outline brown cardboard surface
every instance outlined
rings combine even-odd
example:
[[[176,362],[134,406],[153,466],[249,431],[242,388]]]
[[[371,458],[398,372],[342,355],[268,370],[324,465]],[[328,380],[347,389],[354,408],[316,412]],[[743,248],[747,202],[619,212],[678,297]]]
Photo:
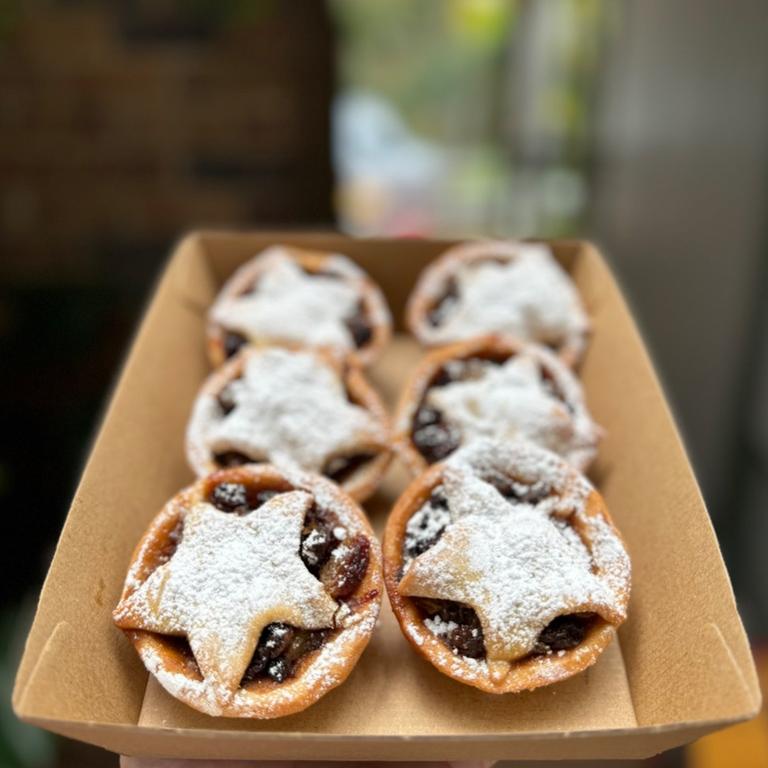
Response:
[[[595,334],[581,371],[590,408],[608,432],[592,475],[628,543],[634,566],[630,619],[596,666],[567,682],[525,694],[493,697],[447,679],[411,651],[386,606],[372,643],[348,681],[305,712],[284,719],[260,722],[209,718],[178,703],[148,677],[131,646],[113,626],[109,615],[118,597],[130,554],[143,529],[169,496],[193,478],[185,464],[182,441],[192,400],[208,369],[203,340],[204,314],[222,280],[239,264],[268,243],[285,242],[344,252],[359,260],[384,289],[397,320],[417,273],[447,244],[428,241],[355,241],[332,235],[205,233],[183,239],[159,284],[136,339],[86,467],[52,563],[16,681],[13,706],[21,719],[116,751],[160,756],[340,759],[555,758],[635,757],[651,754],[756,714],[760,697],[753,663],[712,528],[661,390],[625,303],[601,257],[591,245],[555,243],[556,253],[576,281],[594,320]],[[370,373],[372,379],[390,406],[420,353],[414,341],[399,335]],[[405,478],[397,466],[366,508],[379,529]]]

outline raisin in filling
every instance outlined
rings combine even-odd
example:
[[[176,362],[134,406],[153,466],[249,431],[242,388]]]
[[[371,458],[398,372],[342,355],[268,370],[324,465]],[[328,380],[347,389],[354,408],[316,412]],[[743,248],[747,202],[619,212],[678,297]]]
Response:
[[[307,569],[321,581],[332,598],[342,600],[351,597],[357,590],[366,574],[370,558],[370,543],[366,536],[359,534],[349,537],[346,531],[331,514],[313,505],[305,517],[301,536],[300,555]]]
[[[363,303],[360,301],[357,305],[354,314],[349,317],[345,320],[345,324],[357,348],[361,348],[370,342],[373,332],[367,317]]]
[[[443,323],[458,299],[458,287],[455,279],[450,277],[443,294],[431,309],[427,312],[427,320],[433,328]]]
[[[252,489],[241,483],[223,482],[213,487],[209,493],[208,500],[218,509],[224,512],[237,514],[242,516],[257,509],[282,491],[271,489]]]
[[[582,642],[595,618],[595,614],[589,613],[558,616],[554,619],[542,630],[532,651],[532,655],[544,655],[562,651],[566,651],[574,648]]]
[[[333,458],[328,461],[323,469],[323,474],[338,484],[342,484],[351,478],[357,470],[375,457],[372,453],[361,453],[348,456],[339,456]]]
[[[479,659],[484,658],[486,654],[482,629],[479,619],[474,609],[462,603],[446,600],[440,600],[428,598],[413,598],[423,615],[426,626],[456,654],[470,658]]]
[[[224,351],[227,358],[234,356],[239,350],[243,346],[247,343],[246,337],[239,333],[232,331],[226,331],[224,338]]]
[[[440,411],[422,403],[414,416],[411,438],[415,447],[428,463],[432,464],[445,458],[459,447],[460,437],[459,431],[444,420],[443,415]]]
[[[231,468],[241,466],[250,463],[259,463],[242,452],[231,450],[214,454],[214,460],[220,467]]]
[[[217,397],[217,401],[224,416],[225,416],[232,412],[236,408],[236,403],[232,395],[231,387],[228,385],[219,392]]]
[[[300,556],[307,568],[321,580],[331,597],[342,600],[351,597],[359,587],[367,571],[370,557],[370,541],[361,534],[349,537],[333,515],[313,505],[305,516],[301,537]],[[272,623],[263,630],[256,649],[242,680],[241,686],[264,679],[280,683],[295,675],[301,660],[308,654],[319,649],[330,635],[331,629],[308,630],[281,623]],[[226,495],[232,495],[228,489]]]
[[[262,632],[252,658],[242,678],[241,687],[257,680],[271,680],[277,683],[281,683],[294,675],[302,659],[308,654],[319,649],[323,644],[329,634],[329,630],[310,630],[298,628],[284,623],[273,623],[266,626]]]
[[[488,365],[496,365],[503,361],[489,358],[473,357],[460,360],[451,360],[435,372],[413,418],[411,433],[411,438],[414,445],[428,463],[432,464],[445,458],[459,447],[461,436],[460,431],[454,426],[448,423],[441,412],[426,403],[426,398],[430,389],[447,385],[455,381],[475,380],[485,375]]]
[[[403,545],[403,552],[404,560],[414,559],[432,547],[438,542],[450,520],[447,498],[437,489],[432,494],[427,503],[420,508],[409,520],[406,527],[406,533]]]

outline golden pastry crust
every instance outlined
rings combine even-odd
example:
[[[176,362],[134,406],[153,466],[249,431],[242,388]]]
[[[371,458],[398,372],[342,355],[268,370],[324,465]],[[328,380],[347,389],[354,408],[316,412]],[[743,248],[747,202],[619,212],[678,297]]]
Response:
[[[427,503],[436,489],[444,483],[447,472],[459,465],[458,454],[454,460],[434,465],[412,482],[397,501],[388,519],[383,539],[384,577],[390,602],[404,635],[418,653],[442,672],[453,679],[491,693],[501,694],[530,690],[566,679],[591,666],[614,637],[616,628],[624,621],[630,593],[629,563],[626,559],[626,571],[615,579],[617,601],[614,610],[603,610],[593,618],[581,642],[575,647],[564,652],[526,656],[512,661],[480,660],[458,655],[424,624],[424,615],[413,598],[401,593],[400,586],[403,579],[404,551],[407,524],[411,517]],[[571,524],[590,552],[595,543],[590,536],[591,521],[600,520],[601,537],[608,531],[622,551],[624,546],[600,494],[590,486],[579,515],[573,518]],[[587,482],[575,470],[561,462],[566,481],[557,492],[566,496],[574,487]],[[519,454],[523,457],[532,446],[524,445]]]
[[[241,467],[220,471],[199,480],[174,496],[152,522],[135,549],[120,602],[115,610],[115,620],[132,642],[148,669],[168,692],[192,708],[213,716],[268,719],[296,713],[311,705],[347,678],[369,641],[378,617],[382,593],[381,556],[378,543],[365,515],[355,502],[330,481],[310,474],[285,472],[268,465],[246,465]],[[231,695],[225,695],[204,680],[188,648],[184,648],[177,637],[131,628],[132,617],[124,610],[125,600],[138,590],[156,569],[172,558],[187,514],[194,506],[207,499],[219,483],[242,483],[253,493],[265,490],[284,492],[298,490],[308,492],[319,507],[330,512],[343,528],[348,540],[363,536],[368,542],[367,568],[354,591],[340,600],[335,627],[330,629],[321,646],[299,658],[293,676],[279,683],[267,678],[259,678],[242,685]]]
[[[226,348],[227,329],[214,319],[214,311],[225,303],[250,291],[273,265],[275,258],[287,258],[299,265],[306,273],[331,275],[353,287],[358,294],[358,301],[370,331],[370,338],[359,347],[346,348],[330,345],[327,349],[337,355],[347,357],[363,366],[367,366],[375,360],[391,337],[391,317],[382,291],[367,274],[346,256],[280,245],[269,248],[242,265],[225,283],[211,309],[207,326],[207,344],[209,359],[214,367],[221,366],[230,355]],[[255,346],[279,345],[294,348],[309,346],[306,340],[288,339],[273,335],[253,335],[245,343]]]
[[[581,386],[570,370],[549,349],[533,344],[524,344],[510,336],[491,334],[437,348],[427,353],[408,379],[401,394],[393,421],[395,450],[415,477],[431,465],[414,443],[413,435],[414,417],[437,375],[450,363],[475,358],[502,363],[517,355],[524,354],[535,361],[555,388],[571,414],[568,425],[570,434],[561,454],[578,470],[584,472],[595,458],[602,431],[592,420],[586,407]],[[467,441],[459,439],[459,447]],[[561,416],[559,428],[563,429]]]
[[[343,384],[349,401],[367,411],[380,427],[384,439],[372,439],[367,435],[360,435],[358,444],[352,454],[371,454],[372,458],[362,463],[338,484],[357,501],[364,501],[372,495],[378,486],[390,462],[392,454],[390,439],[389,419],[381,399],[367,380],[361,367],[351,359],[342,360],[325,350],[303,349],[302,353],[313,357],[318,365],[330,369]],[[188,462],[193,471],[200,477],[223,468],[216,460],[206,440],[204,429],[200,428],[200,398],[218,397],[231,382],[242,376],[246,365],[253,358],[274,353],[273,348],[246,347],[209,375],[199,391],[187,431],[186,448]]]
[[[538,260],[540,267],[548,271],[549,286],[556,281],[558,285],[558,296],[549,295],[547,291],[535,290],[526,298],[533,308],[537,302],[549,301],[562,313],[568,304],[567,317],[559,320],[567,326],[556,330],[545,323],[532,335],[520,337],[519,341],[539,343],[552,347],[567,366],[573,367],[579,362],[585,351],[590,325],[583,307],[569,276],[557,265],[547,246],[533,243],[509,241],[481,240],[457,244],[443,253],[422,272],[407,302],[405,317],[406,325],[422,344],[428,347],[441,346],[474,337],[497,333],[507,335],[517,335],[510,329],[483,324],[472,332],[458,331],[447,338],[437,338],[436,329],[429,316],[445,297],[458,272],[465,267],[485,262],[512,263],[517,260]],[[524,314],[531,314],[529,307]]]

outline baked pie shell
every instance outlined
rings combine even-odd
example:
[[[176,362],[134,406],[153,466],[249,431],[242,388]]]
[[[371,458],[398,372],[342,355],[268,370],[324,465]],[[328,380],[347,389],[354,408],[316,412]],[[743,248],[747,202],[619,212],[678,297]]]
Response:
[[[425,626],[423,616],[413,599],[399,593],[400,570],[403,564],[403,546],[407,523],[411,516],[428,501],[435,488],[441,484],[445,465],[441,463],[435,465],[411,482],[396,502],[387,521],[382,544],[384,567],[384,579],[391,606],[404,635],[418,654],[435,666],[440,672],[457,681],[494,694],[514,693],[531,690],[567,679],[593,665],[614,637],[617,626],[598,615],[579,645],[560,656],[556,654],[531,656],[511,663],[509,671],[502,681],[496,682],[487,671],[479,671],[476,662],[455,653]],[[621,540],[600,494],[593,490],[585,501],[584,514],[602,517]],[[625,609],[629,599],[628,589],[621,597]],[[584,530],[579,530],[580,534],[589,547]]]
[[[341,255],[280,245],[279,248],[309,274],[332,273],[355,285],[360,294],[359,298],[363,305],[366,318],[371,328],[371,338],[363,347],[350,349],[326,348],[331,352],[366,367],[375,360],[391,338],[391,322],[385,298],[380,288],[369,276]],[[237,297],[249,291],[257,282],[269,264],[258,254],[235,271],[224,284],[216,299],[216,303]],[[215,368],[221,365],[228,359],[225,349],[226,328],[209,319],[207,326],[207,346],[210,362]],[[294,349],[306,346],[299,342],[264,336],[248,339],[247,346],[281,346]]]
[[[526,243],[507,241],[480,240],[458,244],[448,249],[426,266],[420,275],[407,301],[405,312],[405,325],[424,347],[437,348],[457,342],[436,342],[430,339],[427,330],[430,326],[428,313],[443,299],[448,283],[461,267],[475,262],[498,259],[511,260],[518,256],[521,247],[525,247]],[[586,348],[589,329],[584,332],[572,334],[564,340],[554,351],[567,366],[573,368],[580,362]],[[536,339],[520,339],[524,343],[542,343]]]
[[[189,706],[207,714],[239,718],[269,719],[286,716],[306,709],[348,677],[371,638],[382,600],[381,552],[374,533],[365,515],[357,504],[332,483],[320,477],[306,474],[295,480],[271,465],[245,465],[241,467],[221,470],[197,481],[175,495],[152,521],[135,548],[129,567],[129,575],[121,596],[121,602],[140,586],[161,563],[162,550],[170,543],[172,534],[188,508],[205,499],[210,489],[222,482],[242,482],[255,489],[305,490],[314,495],[317,490],[345,509],[345,524],[351,521],[355,526],[348,526],[350,534],[364,534],[370,543],[368,568],[357,589],[346,602],[354,606],[355,622],[333,631],[328,641],[344,638],[334,659],[325,665],[325,673],[320,680],[308,678],[312,668],[323,648],[308,653],[298,661],[294,676],[279,684],[266,678],[253,681],[239,691],[236,701],[218,703],[213,710],[208,699],[195,684],[201,682],[200,674],[189,668],[188,659],[168,636],[142,630],[122,630],[133,644],[148,669],[156,663],[163,672],[186,677],[192,685],[178,687],[170,693]],[[364,632],[357,631],[360,622],[369,622],[370,628]]]
[[[546,357],[538,353],[540,345],[521,342],[512,336],[501,334],[490,334],[435,348],[425,354],[409,377],[400,396],[393,421],[394,428],[393,441],[395,451],[408,468],[412,476],[416,476],[431,466],[416,447],[412,439],[413,419],[436,374],[449,362],[474,357],[505,360],[524,351],[536,356],[539,363],[557,383],[561,374],[550,365]],[[596,455],[598,442],[596,438],[593,451],[582,450],[583,460],[579,462],[570,461],[579,471],[585,471]]]
[[[390,427],[388,414],[377,392],[368,381],[360,365],[353,360],[342,360],[325,350],[296,347],[296,349],[315,356],[319,365],[329,365],[342,380],[349,400],[370,412],[389,435]],[[354,471],[351,476],[339,486],[357,501],[364,501],[374,493],[380,483],[392,457],[391,445],[382,445],[375,448],[375,456]],[[218,395],[232,381],[241,376],[250,357],[260,354],[266,348],[246,346],[209,375],[199,391],[196,399],[204,395]],[[199,441],[193,440],[188,435],[184,438],[188,463],[199,478],[221,469],[213,458],[209,449]],[[361,452],[368,450],[364,447]]]

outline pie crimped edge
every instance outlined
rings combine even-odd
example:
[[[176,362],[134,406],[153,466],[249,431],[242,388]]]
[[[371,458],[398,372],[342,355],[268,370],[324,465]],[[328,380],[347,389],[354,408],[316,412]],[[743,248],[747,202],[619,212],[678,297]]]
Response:
[[[350,401],[368,411],[389,435],[390,429],[389,417],[379,395],[366,378],[361,366],[352,359],[341,360],[326,350],[296,347],[297,351],[314,356],[318,364],[330,368],[341,379]],[[392,458],[392,447],[388,444],[375,447],[375,457],[354,471],[351,476],[339,486],[357,501],[363,502],[375,492]],[[232,381],[241,376],[248,360],[252,357],[262,354],[267,347],[246,346],[207,377],[197,394],[195,402],[203,395],[218,395]],[[185,439],[187,460],[191,469],[200,477],[222,469],[214,460],[209,449],[203,443],[202,439],[195,439],[188,429]]]
[[[391,606],[405,637],[417,653],[450,678],[489,693],[500,694],[528,691],[567,679],[593,665],[612,640],[623,620],[612,622],[598,615],[577,647],[562,654],[530,656],[513,662],[503,681],[495,681],[489,672],[479,673],[475,661],[456,654],[425,626],[423,616],[412,599],[400,593],[398,587],[404,558],[403,549],[407,522],[429,499],[433,492],[442,482],[444,471],[460,464],[461,456],[434,465],[411,482],[396,502],[387,520],[382,542],[385,584]],[[609,513],[602,497],[579,472],[560,459],[569,476],[569,483],[585,483],[591,488],[584,504],[584,515],[601,517],[626,551],[626,546]],[[625,615],[630,595],[630,578],[629,573],[620,595],[620,606]],[[548,453],[529,444],[520,442],[522,450],[532,449]],[[579,533],[584,541],[584,531],[582,526]],[[516,450],[507,443],[506,449]]]
[[[273,254],[279,251],[293,260],[308,273],[332,273],[352,284],[358,292],[371,330],[371,338],[363,347],[350,349],[326,348],[331,352],[354,361],[365,367],[374,361],[391,338],[392,328],[391,316],[384,295],[379,287],[366,272],[359,267],[348,257],[343,255],[282,245],[273,245],[257,254],[238,268],[226,281],[219,292],[209,312],[206,332],[208,356],[213,367],[221,366],[227,359],[224,343],[227,330],[211,318],[213,309],[218,305],[245,293],[256,284],[260,277],[269,266]],[[299,342],[264,336],[247,340],[247,345],[256,346],[278,345],[293,348],[306,346]]]
[[[213,716],[264,719],[278,718],[304,710],[347,679],[370,640],[378,618],[383,591],[380,546],[364,513],[350,497],[325,478],[307,473],[280,470],[270,465],[244,465],[236,468],[221,470],[197,481],[176,494],[152,521],[133,552],[120,602],[134,592],[163,561],[158,561],[163,549],[171,544],[171,535],[189,508],[206,498],[210,489],[223,482],[243,482],[257,489],[303,490],[311,494],[315,502],[332,511],[350,534],[363,534],[370,544],[368,566],[365,574],[352,596],[344,602],[351,607],[354,620],[335,630],[318,650],[311,651],[298,661],[295,675],[281,683],[261,679],[240,690],[234,700],[223,702],[218,700],[188,665],[185,657],[166,636],[143,630],[121,629],[133,644],[147,669],[168,693],[194,709]]]
[[[449,248],[428,265],[419,276],[406,304],[405,324],[424,347],[439,347],[451,342],[437,342],[430,339],[428,313],[443,297],[449,281],[461,267],[474,262],[492,259],[512,260],[520,257],[522,251],[531,244],[520,241],[484,239],[460,243]],[[555,351],[565,364],[573,368],[579,363],[584,354],[591,329],[582,301],[583,331],[567,335]],[[521,340],[535,343],[535,339],[527,340]],[[488,333],[493,333],[493,329],[488,329]]]
[[[436,374],[449,362],[475,357],[506,360],[522,352],[531,355],[554,381],[565,401],[579,417],[586,420],[593,427],[593,441],[571,452],[566,458],[577,470],[585,471],[596,456],[602,430],[592,419],[586,407],[582,388],[580,383],[561,359],[547,348],[533,343],[524,343],[511,336],[502,334],[490,334],[432,349],[425,354],[409,377],[401,393],[393,420],[394,432],[393,437],[395,451],[414,476],[426,470],[430,465],[414,444],[412,437],[413,420]]]

